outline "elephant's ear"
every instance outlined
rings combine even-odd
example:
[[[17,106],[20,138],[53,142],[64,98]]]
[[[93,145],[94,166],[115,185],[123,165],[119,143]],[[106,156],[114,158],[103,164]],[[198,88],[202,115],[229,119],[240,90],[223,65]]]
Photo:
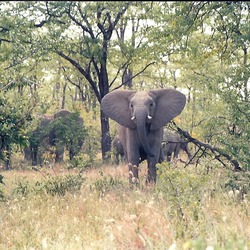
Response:
[[[186,103],[186,99],[185,95],[178,91],[174,89],[160,89],[156,90],[152,90],[148,92],[156,97],[156,107],[155,114],[152,121],[150,129],[153,130],[158,129],[163,126],[165,125],[174,118],[181,113],[184,108]]]
[[[131,116],[129,108],[129,104],[131,97],[136,91],[128,90],[114,90],[103,97],[101,101],[101,107],[104,113],[112,119],[119,123],[121,125],[130,128],[135,128],[136,124],[131,120]]]

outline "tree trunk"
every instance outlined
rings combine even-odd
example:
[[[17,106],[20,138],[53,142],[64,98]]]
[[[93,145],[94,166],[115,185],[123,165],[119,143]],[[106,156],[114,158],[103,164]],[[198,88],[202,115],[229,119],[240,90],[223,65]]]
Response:
[[[62,98],[61,109],[64,109],[65,108],[65,104],[66,94],[67,82],[65,82],[63,86],[63,91]]]
[[[101,113],[100,119],[101,117],[101,126],[102,138],[101,142],[102,148],[102,158],[104,161],[110,158],[110,155],[106,153],[109,152],[111,147],[110,129],[109,124],[109,118],[105,115],[103,111],[101,109],[100,113]]]

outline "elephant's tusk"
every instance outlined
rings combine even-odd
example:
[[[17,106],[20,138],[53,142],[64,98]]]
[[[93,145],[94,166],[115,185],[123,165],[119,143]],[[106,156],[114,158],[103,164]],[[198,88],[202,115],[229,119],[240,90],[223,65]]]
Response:
[[[150,121],[152,118],[152,116],[148,115],[147,117]]]
[[[134,116],[130,118],[132,119],[130,120],[135,120],[135,116]]]

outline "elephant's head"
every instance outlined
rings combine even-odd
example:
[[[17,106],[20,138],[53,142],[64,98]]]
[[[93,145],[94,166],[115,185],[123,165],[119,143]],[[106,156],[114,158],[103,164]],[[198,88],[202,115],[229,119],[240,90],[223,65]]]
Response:
[[[116,90],[111,92],[104,97],[101,102],[101,107],[105,114],[123,126],[132,129],[136,129],[137,127],[139,137],[144,149],[148,155],[153,156],[147,138],[148,131],[160,129],[162,127],[175,117],[181,113],[185,105],[186,101],[185,95],[174,89],[158,89],[147,91]]]

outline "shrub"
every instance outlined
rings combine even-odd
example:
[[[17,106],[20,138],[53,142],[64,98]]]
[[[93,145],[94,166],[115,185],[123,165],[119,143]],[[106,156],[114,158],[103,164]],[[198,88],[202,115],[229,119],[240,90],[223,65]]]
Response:
[[[102,172],[100,172],[102,179],[99,179],[94,182],[90,187],[91,190],[93,191],[97,191],[97,192],[99,196],[103,196],[108,192],[112,190],[116,189],[120,187],[123,187],[123,185],[122,181],[116,178],[114,178],[111,176],[104,176]]]
[[[25,197],[31,194],[39,194],[43,193],[48,194],[54,196],[56,195],[63,196],[68,192],[73,193],[79,191],[85,179],[79,174],[77,175],[55,176],[56,177],[47,176],[45,180],[36,182],[35,185],[31,185],[26,179],[19,179],[16,186],[13,191],[13,195],[17,195],[21,197]]]
[[[163,197],[170,203],[172,209],[171,213],[177,214],[179,218],[183,219],[190,215],[193,219],[198,220],[198,212],[200,209],[203,194],[206,183],[208,177],[204,175],[197,174],[186,169],[170,169],[170,164],[165,162],[158,165],[158,172],[159,180],[155,189],[164,196]],[[191,210],[193,214],[188,214]]]

